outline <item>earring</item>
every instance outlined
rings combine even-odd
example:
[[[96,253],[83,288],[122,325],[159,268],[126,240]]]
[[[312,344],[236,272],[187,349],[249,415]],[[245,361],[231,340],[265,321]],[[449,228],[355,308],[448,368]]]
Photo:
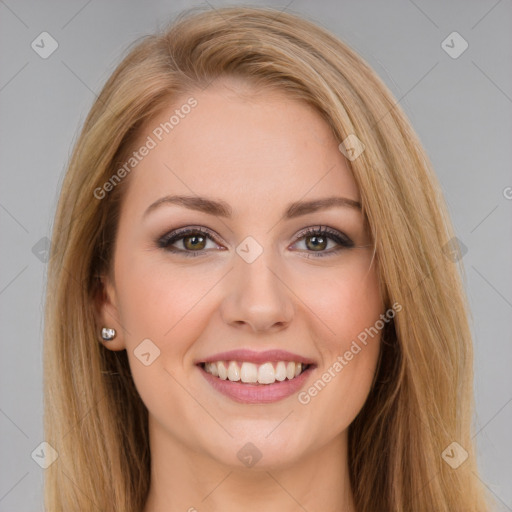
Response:
[[[102,330],[101,335],[103,340],[106,341],[110,341],[115,338],[116,335],[116,331],[114,330],[116,329],[103,327]]]

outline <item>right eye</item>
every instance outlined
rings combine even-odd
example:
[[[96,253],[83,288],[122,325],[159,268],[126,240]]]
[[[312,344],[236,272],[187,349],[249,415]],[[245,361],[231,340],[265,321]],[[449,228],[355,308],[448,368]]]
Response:
[[[159,247],[167,251],[193,257],[204,255],[204,251],[207,250],[205,246],[208,240],[215,242],[214,238],[210,233],[210,231],[205,230],[202,228],[188,227],[169,232],[156,241]],[[183,249],[172,246],[178,242],[181,242]]]

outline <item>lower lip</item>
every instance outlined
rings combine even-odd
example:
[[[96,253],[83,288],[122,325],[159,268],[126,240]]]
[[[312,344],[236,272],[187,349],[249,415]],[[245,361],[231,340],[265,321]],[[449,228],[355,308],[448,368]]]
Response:
[[[213,388],[237,402],[254,404],[271,403],[287,398],[297,392],[303,387],[314,367],[309,367],[298,376],[290,380],[278,381],[272,384],[255,385],[221,379],[212,375],[199,366],[200,371],[206,380],[211,384]]]

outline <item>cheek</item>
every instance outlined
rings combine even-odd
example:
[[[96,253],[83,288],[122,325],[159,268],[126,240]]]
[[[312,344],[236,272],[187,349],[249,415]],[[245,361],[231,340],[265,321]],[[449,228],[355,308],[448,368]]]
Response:
[[[200,316],[196,313],[201,310],[201,301],[213,285],[213,278],[190,270],[185,270],[178,267],[171,268],[160,264],[156,265],[144,260],[143,256],[119,259],[116,269],[120,277],[118,285],[119,291],[119,313],[122,321],[127,330],[127,344],[132,345],[144,338],[152,338],[159,347],[176,352],[183,348],[179,341],[184,338],[177,333],[189,332],[188,338],[192,338],[190,328],[196,325]],[[195,321],[192,325],[190,320],[193,316]]]
[[[208,321],[207,302],[205,298],[216,281],[211,272],[208,278],[200,273],[175,267],[171,269],[161,264],[157,266],[145,261],[143,256],[132,255],[126,258],[119,258],[116,263],[116,269],[120,320],[125,330],[126,349],[134,382],[140,396],[148,409],[164,424],[169,421],[168,412],[179,406],[181,412],[188,411],[193,402],[181,386],[189,376],[190,366],[189,353]]]
[[[373,326],[383,312],[384,304],[381,298],[377,274],[374,267],[370,268],[369,260],[361,258],[361,260],[345,267],[338,272],[332,272],[325,280],[313,287],[309,287],[307,292],[308,304],[326,328],[325,345],[330,351],[334,350],[339,351],[350,345],[350,341],[357,338],[359,334],[369,327]]]
[[[330,280],[329,285],[310,296],[311,306],[326,328],[318,348],[322,354],[322,363],[310,385],[298,397],[299,402],[306,409],[306,413],[320,418],[332,411],[339,411],[336,415],[337,421],[333,421],[330,427],[333,432],[343,430],[352,422],[365,402],[375,373],[379,355],[381,334],[384,323],[379,319],[385,308],[380,295],[377,273],[373,269],[368,272],[369,265],[352,266],[350,272],[340,273],[338,277]]]

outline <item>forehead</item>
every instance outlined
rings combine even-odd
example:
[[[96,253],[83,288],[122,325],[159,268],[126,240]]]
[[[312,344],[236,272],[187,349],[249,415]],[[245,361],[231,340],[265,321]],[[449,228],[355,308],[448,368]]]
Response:
[[[132,150],[136,151],[144,146],[151,147],[133,169],[129,177],[131,181],[125,201],[140,208],[166,194],[179,193],[214,196],[228,201],[236,212],[245,205],[268,206],[291,202],[307,195],[314,197],[338,192],[355,200],[359,200],[359,193],[347,161],[338,149],[338,143],[327,123],[312,106],[292,98],[282,91],[255,91],[253,87],[238,81],[224,80],[213,83],[204,90],[196,90],[177,98],[163,111],[143,126]]]

